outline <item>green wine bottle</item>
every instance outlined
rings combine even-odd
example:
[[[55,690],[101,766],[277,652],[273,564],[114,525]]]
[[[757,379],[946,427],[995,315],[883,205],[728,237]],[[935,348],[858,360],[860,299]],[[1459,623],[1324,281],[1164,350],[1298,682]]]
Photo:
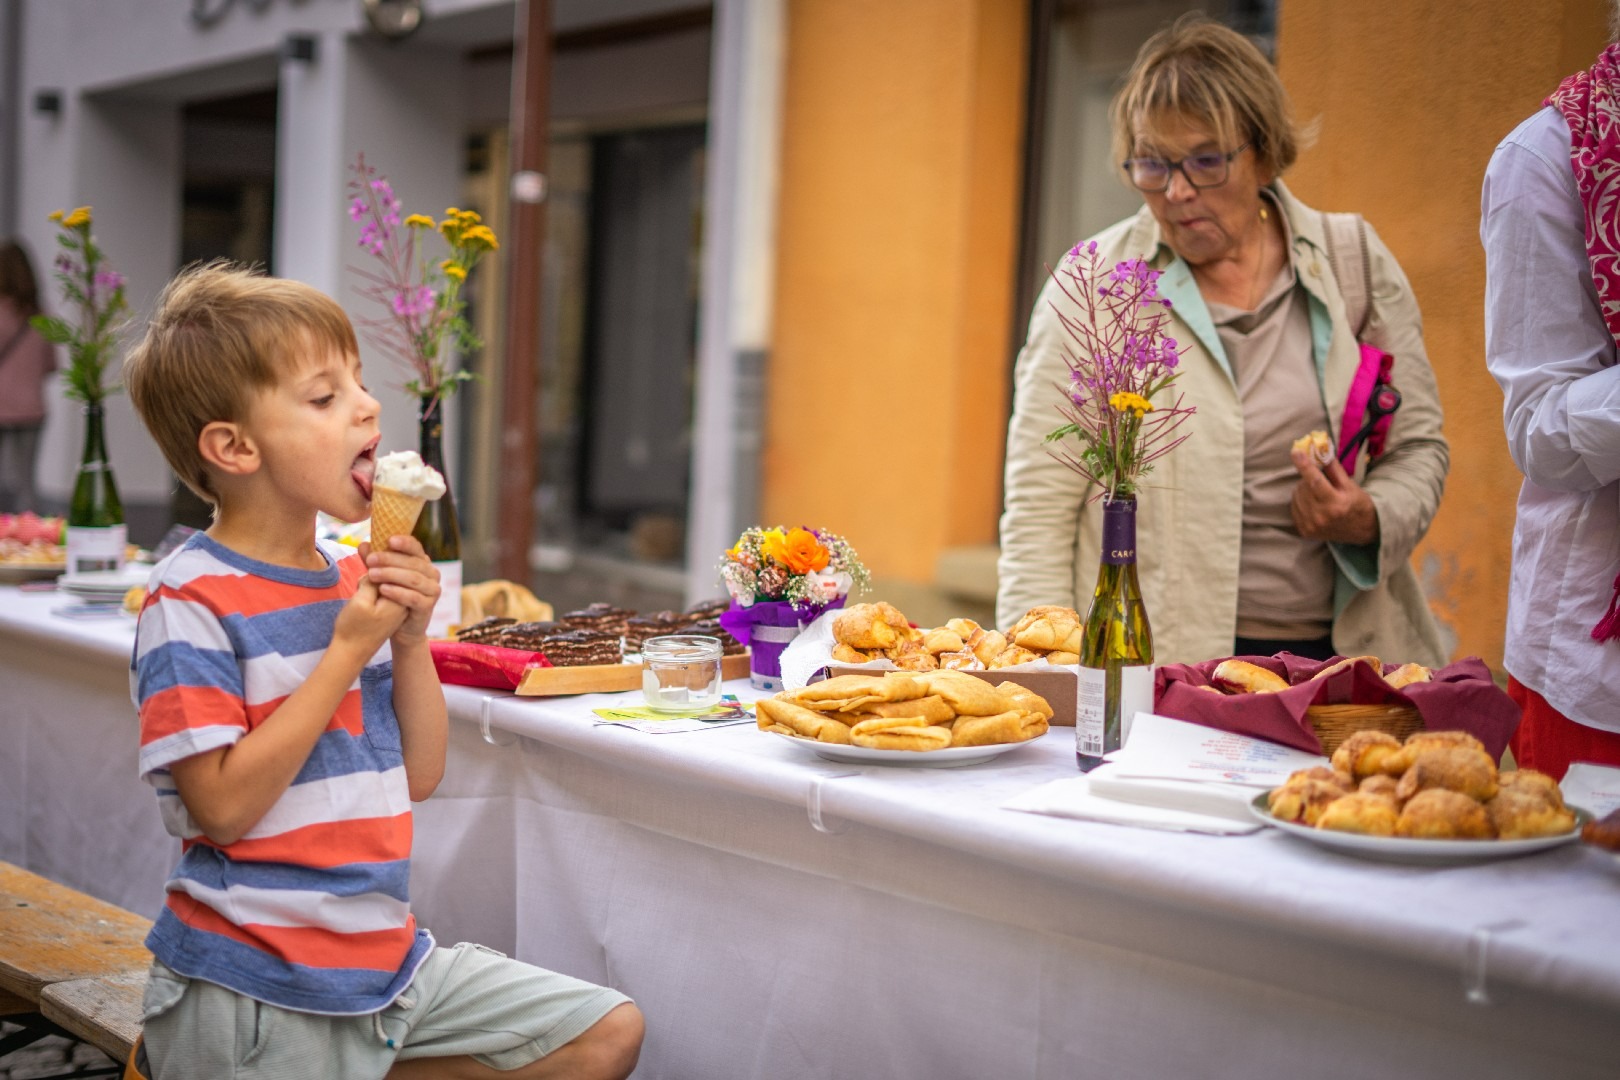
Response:
[[[1081,771],[1089,771],[1102,762],[1103,756],[1121,746],[1135,712],[1153,710],[1153,646],[1151,629],[1139,585],[1136,563],[1136,496],[1120,495],[1104,501],[1101,559],[1093,598],[1084,623],[1080,659],[1076,735],[1077,762]]]
[[[460,623],[460,592],[462,584],[462,562],[458,521],[449,475],[444,463],[442,415],[445,401],[441,398],[436,401],[424,402],[419,417],[420,432],[419,453],[424,463],[433,467],[445,478],[446,491],[443,497],[424,504],[413,533],[440,574],[441,595],[429,623],[429,637],[448,637],[450,626]]]
[[[85,405],[85,444],[71,500],[66,531],[66,570],[68,574],[122,569],[127,539],[127,529],[121,503],[106,452],[103,406],[98,402]]]

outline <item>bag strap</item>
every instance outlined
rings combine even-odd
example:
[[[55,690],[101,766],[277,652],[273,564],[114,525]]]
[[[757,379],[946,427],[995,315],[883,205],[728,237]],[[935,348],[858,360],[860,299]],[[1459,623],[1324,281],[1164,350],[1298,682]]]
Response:
[[[1361,340],[1369,319],[1372,288],[1365,219],[1357,213],[1324,213],[1322,217],[1329,262],[1344,301],[1348,320],[1354,329],[1357,340]]]

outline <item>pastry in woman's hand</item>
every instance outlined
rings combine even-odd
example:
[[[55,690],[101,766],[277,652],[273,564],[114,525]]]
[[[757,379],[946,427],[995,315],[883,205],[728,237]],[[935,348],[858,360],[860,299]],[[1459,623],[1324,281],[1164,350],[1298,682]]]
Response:
[[[1217,665],[1211,677],[1212,683],[1222,690],[1238,693],[1268,693],[1289,689],[1289,684],[1283,678],[1264,668],[1242,660],[1228,659]]]
[[[1443,788],[1433,788],[1417,793],[1405,803],[1397,821],[1396,836],[1435,839],[1491,839],[1495,834],[1489,816],[1481,803],[1461,793]]]
[[[959,716],[952,727],[951,746],[992,745],[1026,741],[1045,733],[1049,729],[1046,717],[1034,712],[1010,711],[988,716]]]
[[[1582,840],[1611,851],[1620,852],[1620,808],[1599,819],[1588,822],[1582,829]]]
[[[851,740],[849,726],[838,720],[821,713],[778,698],[762,698],[756,704],[756,719],[760,729],[831,743],[849,744]]]
[[[901,750],[923,752],[940,749],[952,745],[953,735],[951,731],[938,727],[919,723],[916,719],[903,717],[890,718],[875,718],[862,721],[850,729],[851,742],[856,745],[874,749]]]
[[[1325,468],[1334,460],[1335,456],[1330,436],[1326,431],[1314,430],[1308,434],[1295,440],[1292,447],[1294,451],[1308,453],[1318,467]]]

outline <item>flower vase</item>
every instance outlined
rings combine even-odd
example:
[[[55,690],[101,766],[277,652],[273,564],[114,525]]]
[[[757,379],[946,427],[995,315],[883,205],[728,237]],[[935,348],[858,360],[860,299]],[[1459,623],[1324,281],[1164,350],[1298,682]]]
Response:
[[[413,534],[439,572],[441,593],[429,623],[428,636],[435,638],[450,637],[450,627],[461,622],[462,564],[459,527],[449,473],[445,465],[443,447],[443,398],[434,398],[422,401],[419,411],[419,453],[424,463],[438,471],[445,478],[446,490],[442,498],[424,503]]]
[[[821,611],[815,609],[797,608],[790,601],[758,601],[744,608],[733,601],[732,607],[719,617],[723,628],[750,650],[750,685],[757,689],[773,693],[783,689],[780,659],[784,650]]]
[[[122,569],[127,541],[127,528],[112,470],[107,458],[104,430],[104,408],[99,401],[84,406],[85,442],[71,500],[66,532],[66,570],[68,574]]]

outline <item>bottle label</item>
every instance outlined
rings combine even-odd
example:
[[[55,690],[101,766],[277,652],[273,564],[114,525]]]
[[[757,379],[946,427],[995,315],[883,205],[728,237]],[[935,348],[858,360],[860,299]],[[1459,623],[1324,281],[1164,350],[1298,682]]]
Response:
[[[127,525],[120,524],[108,527],[83,527],[69,526],[66,531],[66,573],[71,574],[122,569],[127,539]]]
[[[441,595],[433,610],[428,629],[428,636],[434,638],[449,637],[449,627],[461,623],[461,613],[462,562],[458,560],[433,563],[440,576]]]
[[[1076,729],[1076,749],[1079,754],[1095,757],[1103,755],[1106,723],[1106,674],[1105,670],[1081,666],[1078,670]]]
[[[1105,500],[1103,511],[1102,546],[1101,562],[1112,565],[1127,565],[1136,563],[1136,504],[1133,499]]]
[[[1121,667],[1120,743],[1122,747],[1127,743],[1135,715],[1138,711],[1152,713],[1154,706],[1154,664]]]

